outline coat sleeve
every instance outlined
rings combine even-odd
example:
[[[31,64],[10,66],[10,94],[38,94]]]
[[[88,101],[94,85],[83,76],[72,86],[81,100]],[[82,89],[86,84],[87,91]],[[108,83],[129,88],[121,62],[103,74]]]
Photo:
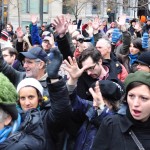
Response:
[[[39,35],[38,30],[38,29],[37,25],[32,25],[31,30],[31,35],[32,45],[34,46],[36,44],[41,45],[42,44],[42,40]]]
[[[12,66],[8,65],[6,61],[4,59],[2,55],[2,53],[0,50],[0,72],[2,72],[5,76],[9,77],[8,78],[16,88],[18,84],[25,76],[25,73],[23,72],[16,71]]]
[[[69,36],[68,38],[66,34],[64,37],[60,38],[59,37],[58,35],[57,37],[57,41],[59,50],[60,50],[63,55],[63,59],[68,59],[68,55],[69,56],[73,57],[73,55],[70,44],[69,43],[69,39],[68,41]]]
[[[110,144],[112,139],[112,135],[113,127],[111,116],[107,116],[109,117],[105,117],[102,122],[102,123],[99,128],[93,144],[92,149],[93,150],[110,150],[111,148],[110,149]]]
[[[128,54],[131,41],[131,35],[128,31],[124,31],[126,32],[123,32],[122,39],[123,44],[121,50],[121,52],[123,55]]]
[[[48,84],[47,83],[51,102],[51,106],[48,113],[48,120],[46,121],[50,122],[54,122],[52,123],[59,121],[57,122],[62,122],[67,118],[71,111],[71,107],[69,99],[69,96],[65,81],[62,80],[64,79],[61,79],[57,82],[52,84],[48,82],[48,78],[47,80]]]

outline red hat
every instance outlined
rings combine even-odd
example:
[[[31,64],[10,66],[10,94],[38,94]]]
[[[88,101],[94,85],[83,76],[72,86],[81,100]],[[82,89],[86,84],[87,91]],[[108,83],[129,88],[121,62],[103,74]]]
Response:
[[[2,30],[1,33],[1,38],[6,41],[8,40],[9,36],[8,32],[4,30]]]

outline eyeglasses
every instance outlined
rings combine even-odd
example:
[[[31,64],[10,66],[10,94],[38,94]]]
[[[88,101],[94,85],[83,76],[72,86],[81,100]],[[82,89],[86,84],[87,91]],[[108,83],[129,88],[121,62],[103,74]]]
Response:
[[[96,62],[95,65],[88,68],[84,70],[85,72],[89,71],[93,71],[95,68],[97,64]]]

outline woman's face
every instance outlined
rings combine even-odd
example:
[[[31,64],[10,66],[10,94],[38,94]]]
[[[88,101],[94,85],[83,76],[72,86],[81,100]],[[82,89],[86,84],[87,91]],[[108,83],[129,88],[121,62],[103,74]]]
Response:
[[[140,50],[139,49],[134,47],[133,43],[131,43],[130,46],[129,51],[130,49],[130,54],[134,55],[140,52]]]
[[[38,107],[39,99],[36,89],[32,87],[24,87],[20,89],[19,94],[19,100],[21,107],[24,111],[26,111],[33,108],[37,108]]]
[[[12,29],[10,25],[7,25],[7,30],[8,32],[12,31]]]
[[[130,112],[134,119],[137,120],[144,122],[145,121],[150,117],[150,90],[147,85],[142,84],[144,85],[141,85],[130,90],[127,95],[127,104],[128,102]]]

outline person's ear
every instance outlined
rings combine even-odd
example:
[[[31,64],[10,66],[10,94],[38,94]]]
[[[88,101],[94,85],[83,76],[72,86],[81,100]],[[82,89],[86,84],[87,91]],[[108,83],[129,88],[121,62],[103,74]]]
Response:
[[[102,60],[101,58],[98,62],[99,65],[102,65]]]
[[[12,55],[11,57],[13,57],[14,61],[16,59],[16,55]]]
[[[40,69],[43,69],[45,65],[45,62],[44,61],[40,61],[39,66]]]
[[[11,115],[8,115],[6,119],[5,117],[4,124],[5,126],[9,125],[11,123],[12,119]]]

